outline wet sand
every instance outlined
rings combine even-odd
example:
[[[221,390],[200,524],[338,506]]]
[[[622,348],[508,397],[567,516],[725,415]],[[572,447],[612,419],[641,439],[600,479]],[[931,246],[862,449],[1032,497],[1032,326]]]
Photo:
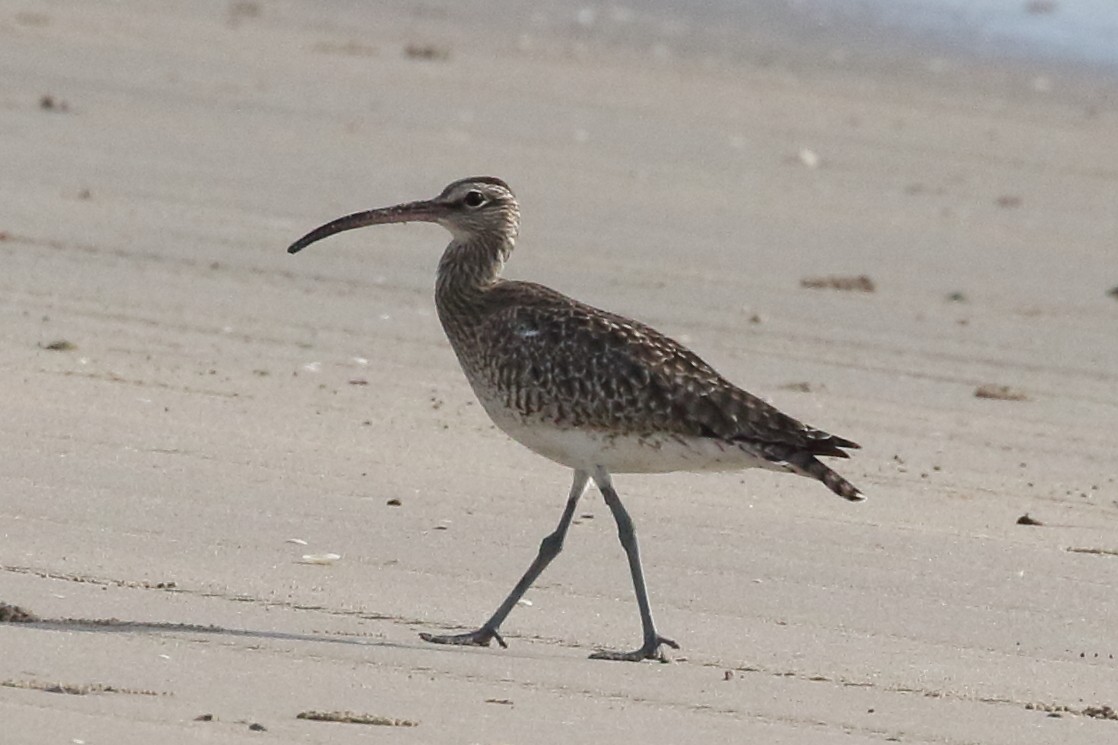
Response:
[[[1118,484],[1113,463],[1118,414],[1117,284],[1118,111],[1089,85],[932,65],[928,74],[823,66],[808,55],[707,62],[585,40],[475,30],[434,11],[340,9],[333,15],[299,3],[194,3],[178,8],[138,1],[33,3],[0,14],[0,384],[5,424],[0,430],[0,597],[43,620],[0,625],[0,741],[19,743],[429,742],[1102,743],[1118,732],[1101,707],[1118,705]],[[432,273],[447,235],[432,225],[388,227],[340,236],[291,258],[283,248],[309,228],[344,213],[437,194],[448,181],[480,172],[505,177],[521,199],[524,229],[507,274],[543,282],[594,304],[641,319],[686,342],[728,377],[804,420],[863,444],[853,460],[836,464],[870,499],[852,506],[806,479],[763,473],[618,477],[615,483],[637,521],[658,625],[684,646],[671,665],[587,661],[593,649],[634,645],[640,630],[623,554],[600,496],[588,494],[565,550],[503,628],[510,649],[448,649],[423,644],[416,634],[479,624],[505,595],[559,517],[570,475],[496,432],[473,399],[433,313]],[[302,711],[347,711],[396,721],[379,725],[298,720]],[[863,275],[874,291],[803,286],[803,280]],[[331,565],[304,564],[303,555],[340,554]]]

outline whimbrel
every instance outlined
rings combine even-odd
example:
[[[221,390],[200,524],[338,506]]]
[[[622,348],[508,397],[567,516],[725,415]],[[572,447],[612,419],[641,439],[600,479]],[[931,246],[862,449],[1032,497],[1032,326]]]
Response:
[[[451,183],[436,198],[351,214],[315,229],[288,247],[291,254],[335,233],[370,225],[422,221],[440,224],[453,235],[438,264],[435,297],[438,316],[469,382],[488,415],[501,430],[531,450],[574,471],[573,481],[558,527],[543,539],[535,559],[504,601],[481,627],[466,634],[420,634],[425,641],[441,644],[488,646],[493,639],[506,648],[498,629],[524,593],[561,550],[577,504],[589,481],[594,480],[614,518],[631,573],[643,631],[643,645],[630,652],[598,651],[592,658],[614,660],[663,659],[662,646],[679,646],[657,632],[650,609],[634,525],[612,484],[612,474],[769,468],[817,479],[846,500],[861,501],[859,489],[818,460],[818,456],[849,457],[843,449],[858,448],[857,443],[805,425],[729,382],[689,349],[646,325],[582,303],[540,284],[502,279],[501,272],[519,237],[519,205],[508,185],[495,177],[473,177]]]

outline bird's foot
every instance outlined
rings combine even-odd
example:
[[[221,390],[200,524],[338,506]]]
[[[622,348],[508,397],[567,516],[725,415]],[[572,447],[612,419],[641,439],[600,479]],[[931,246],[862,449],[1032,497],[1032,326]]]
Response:
[[[495,629],[483,627],[474,631],[462,634],[444,635],[439,635],[427,633],[419,633],[420,638],[430,643],[447,645],[470,646],[479,646],[488,647],[492,640],[496,640],[501,648],[507,648],[507,644]]]
[[[620,652],[605,650],[600,650],[590,655],[590,659],[613,661],[625,661],[638,662],[647,659],[654,659],[664,663],[669,661],[661,647],[666,646],[679,650],[679,645],[675,641],[659,635],[654,635],[645,641],[642,647],[630,652]]]

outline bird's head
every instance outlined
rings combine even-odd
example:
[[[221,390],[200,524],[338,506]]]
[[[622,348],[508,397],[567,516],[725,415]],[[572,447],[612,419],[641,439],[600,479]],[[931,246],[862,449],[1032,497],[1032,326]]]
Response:
[[[450,184],[436,198],[355,213],[332,221],[306,234],[288,248],[288,253],[296,253],[312,243],[339,232],[372,225],[421,221],[437,223],[445,228],[453,235],[456,242],[469,243],[479,241],[513,245],[519,231],[519,207],[514,195],[505,182],[495,177],[482,176],[463,179]]]

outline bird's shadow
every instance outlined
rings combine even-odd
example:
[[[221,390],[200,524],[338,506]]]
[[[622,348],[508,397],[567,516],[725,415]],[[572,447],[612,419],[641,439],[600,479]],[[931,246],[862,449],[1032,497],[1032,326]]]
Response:
[[[378,639],[360,638],[362,639],[292,632],[246,629],[234,629],[212,624],[205,625],[176,622],[127,620],[114,618],[43,618],[15,606],[5,605],[3,609],[16,612],[0,614],[0,625],[17,625],[28,628],[55,631],[98,633],[179,633],[200,634],[255,639],[341,644],[371,647],[407,649],[413,646]]]

